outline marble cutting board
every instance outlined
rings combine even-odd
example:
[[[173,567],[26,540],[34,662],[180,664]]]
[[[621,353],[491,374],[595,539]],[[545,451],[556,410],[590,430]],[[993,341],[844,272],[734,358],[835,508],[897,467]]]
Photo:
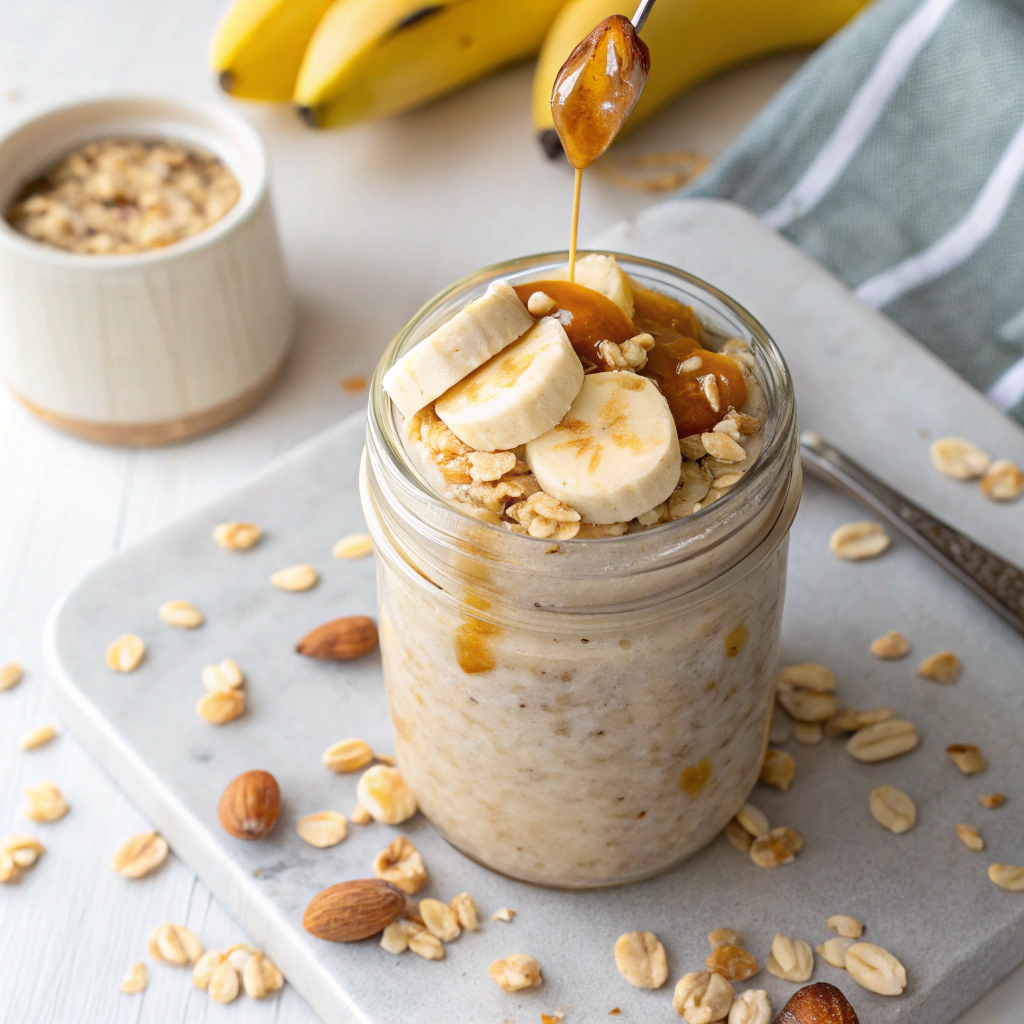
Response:
[[[355,485],[364,423],[357,417],[314,438],[267,469],[259,478],[96,569],[60,604],[51,621],[47,650],[67,723],[328,1024],[532,1024],[561,1009],[567,1024],[601,1021],[617,1006],[624,1021],[674,1020],[670,985],[685,972],[703,968],[709,929],[732,926],[763,964],[776,930],[820,944],[829,914],[850,913],[867,922],[866,938],[890,949],[906,964],[910,984],[901,999],[886,999],[860,990],[845,973],[817,960],[814,978],[839,984],[867,1024],[947,1024],[1024,958],[1024,896],[999,891],[985,877],[989,861],[1024,862],[1023,640],[905,542],[869,564],[840,563],[827,553],[828,533],[863,510],[811,480],[793,532],[783,647],[785,661],[821,660],[836,670],[842,703],[856,707],[891,706],[916,723],[923,743],[905,758],[877,765],[858,764],[834,740],[809,748],[787,743],[798,767],[789,793],[757,788],[751,798],[775,823],[796,827],[807,843],[794,866],[767,873],[720,839],[668,876],[631,887],[586,893],[548,891],[499,878],[450,849],[421,816],[401,827],[351,827],[348,840],[329,851],[310,848],[293,831],[298,816],[325,809],[352,811],[356,777],[331,775],[320,763],[321,750],[343,736],[360,735],[382,751],[392,749],[377,655],[347,665],[310,662],[292,651],[297,639],[329,617],[375,611],[373,559],[342,563],[329,554],[334,540],[363,528]],[[598,244],[676,264],[713,281],[753,311],[776,337],[793,369],[802,420],[933,511],[1018,563],[1024,563],[1023,506],[993,506],[973,487],[941,478],[927,464],[929,438],[959,432],[1024,465],[1024,433],[883,317],[859,303],[841,284],[750,216],[724,203],[691,201],[664,205],[601,238]],[[397,834],[408,834],[422,851],[432,877],[425,894],[446,898],[468,889],[480,905],[485,926],[453,943],[441,963],[383,953],[374,941],[337,947],[311,938],[301,928],[302,911],[313,894],[335,881],[368,875],[373,856]],[[285,800],[280,822],[270,838],[253,844],[232,840],[217,824],[216,802],[229,779],[255,766],[275,773]],[[668,949],[671,983],[658,992],[635,991],[615,971],[611,948],[621,931],[656,931]],[[203,665],[233,656],[247,673],[248,712],[222,729],[195,716]],[[918,825],[900,838],[883,830],[868,813],[868,792],[885,781],[908,791],[918,804]],[[513,952],[532,953],[543,965],[544,986],[516,995],[503,994],[486,976],[490,961]],[[258,521],[267,535],[250,553],[223,552],[211,540],[212,526],[228,518]],[[107,642],[126,631],[146,639],[148,657],[133,675],[111,674],[102,661]],[[957,685],[942,688],[915,676],[918,659],[949,646],[965,661]],[[267,581],[272,570],[308,560],[322,572],[319,587],[300,595],[277,591]],[[155,609],[169,597],[192,600],[208,618],[195,633],[161,625]],[[990,759],[987,773],[967,779],[943,753],[951,742],[976,742]],[[870,640],[896,627],[914,644],[908,660],[880,663],[866,653]],[[766,987],[777,1012],[796,987],[762,973],[737,988]],[[977,824],[987,843],[984,854],[966,850],[952,831],[959,820]],[[1011,796],[1004,809],[982,810],[975,797],[997,789]],[[510,924],[489,922],[491,912],[505,905],[519,912]]]

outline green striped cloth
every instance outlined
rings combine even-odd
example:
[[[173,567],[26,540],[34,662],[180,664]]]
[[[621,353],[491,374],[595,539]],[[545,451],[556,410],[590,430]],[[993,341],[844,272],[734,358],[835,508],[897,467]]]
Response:
[[[1024,0],[879,0],[815,54],[724,155],[683,195],[724,197],[743,204],[849,284],[865,302],[883,311],[1024,424]]]

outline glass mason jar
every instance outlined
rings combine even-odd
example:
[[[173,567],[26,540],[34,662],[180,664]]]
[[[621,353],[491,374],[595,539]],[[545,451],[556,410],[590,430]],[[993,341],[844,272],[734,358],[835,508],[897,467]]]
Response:
[[[592,887],[636,881],[665,871],[711,841],[743,804],[759,774],[770,726],[786,573],[787,537],[802,492],[793,392],[784,359],[761,325],[739,305],[711,286],[670,266],[619,254],[621,267],[642,284],[691,305],[715,336],[744,338],[753,350],[768,409],[762,453],[746,475],[717,501],[684,519],[621,537],[552,542],[507,531],[459,512],[429,487],[406,447],[399,414],[381,388],[382,375],[397,359],[500,277],[514,283],[543,278],[566,261],[564,252],[518,259],[479,271],[452,286],[423,307],[387,349],[373,379],[360,485],[363,510],[376,549],[381,650],[398,766],[427,817],[455,847],[482,864],[520,880],[563,887]]]

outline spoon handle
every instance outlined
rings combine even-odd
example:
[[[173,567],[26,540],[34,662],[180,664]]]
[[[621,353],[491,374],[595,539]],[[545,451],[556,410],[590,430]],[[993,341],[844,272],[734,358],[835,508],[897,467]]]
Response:
[[[636,32],[639,33],[647,19],[656,0],[640,0],[640,3],[636,11],[631,20]]]
[[[827,480],[871,507],[988,605],[1017,631],[1024,636],[1024,572],[916,505],[881,481],[812,432],[804,432],[800,438],[802,461],[814,474]]]

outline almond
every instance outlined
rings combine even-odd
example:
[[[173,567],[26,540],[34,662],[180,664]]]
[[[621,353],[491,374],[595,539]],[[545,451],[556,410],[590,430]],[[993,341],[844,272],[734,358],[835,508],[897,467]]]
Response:
[[[309,903],[303,916],[303,925],[307,932],[326,941],[345,942],[358,941],[377,934],[400,917],[406,902],[405,894],[393,884],[377,879],[359,879],[334,885],[318,893]]]
[[[241,774],[227,786],[220,800],[218,811],[220,823],[228,833],[240,839],[251,840],[263,838],[273,830],[279,815],[281,800],[279,787],[274,777],[266,771],[254,770]]]
[[[859,1024],[859,1018],[850,1003],[838,988],[828,983],[820,982],[800,988],[790,999],[777,1019],[775,1024]]]
[[[308,633],[296,646],[298,653],[314,658],[336,660],[351,660],[362,656],[373,650],[378,644],[377,627],[373,620],[365,616],[348,616],[329,621]]]

